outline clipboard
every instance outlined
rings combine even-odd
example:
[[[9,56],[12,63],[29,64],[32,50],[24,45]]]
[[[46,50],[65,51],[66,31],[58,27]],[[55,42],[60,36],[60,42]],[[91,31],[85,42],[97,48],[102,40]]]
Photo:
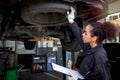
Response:
[[[67,75],[70,76],[75,80],[84,80],[85,78],[77,71],[64,67],[54,63],[51,63],[53,70]]]

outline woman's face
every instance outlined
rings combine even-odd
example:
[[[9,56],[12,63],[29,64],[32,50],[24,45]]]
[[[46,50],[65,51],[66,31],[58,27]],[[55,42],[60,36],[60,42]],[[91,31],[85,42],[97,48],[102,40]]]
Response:
[[[92,41],[92,37],[90,31],[94,28],[89,24],[88,24],[85,29],[82,35],[83,36],[82,39],[83,37],[83,42],[86,43],[91,43]]]

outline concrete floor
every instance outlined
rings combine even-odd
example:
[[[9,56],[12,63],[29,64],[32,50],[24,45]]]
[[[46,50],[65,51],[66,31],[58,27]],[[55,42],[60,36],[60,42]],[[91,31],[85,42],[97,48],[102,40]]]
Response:
[[[19,80],[62,80],[62,74],[57,72],[51,71],[53,72],[38,72],[40,73],[36,72],[38,73],[33,73],[30,71],[26,71],[22,72],[19,72]]]

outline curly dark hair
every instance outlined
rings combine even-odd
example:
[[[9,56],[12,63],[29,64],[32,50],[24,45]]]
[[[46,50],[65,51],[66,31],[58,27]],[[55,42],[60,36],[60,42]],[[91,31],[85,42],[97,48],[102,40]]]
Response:
[[[97,36],[98,38],[98,43],[100,43],[105,39],[111,40],[115,38],[116,36],[117,30],[115,26],[116,25],[111,24],[113,23],[107,22],[102,23],[98,22],[93,22],[89,24],[93,25],[92,26],[93,28],[91,31],[92,36]]]

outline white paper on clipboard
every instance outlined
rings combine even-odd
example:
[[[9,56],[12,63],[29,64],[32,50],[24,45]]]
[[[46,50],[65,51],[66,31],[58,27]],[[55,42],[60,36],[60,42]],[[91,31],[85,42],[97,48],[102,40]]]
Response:
[[[77,71],[64,67],[54,63],[51,63],[52,67],[54,71],[60,72],[67,75],[71,76],[74,80],[78,80],[79,79],[84,80],[84,77]]]

